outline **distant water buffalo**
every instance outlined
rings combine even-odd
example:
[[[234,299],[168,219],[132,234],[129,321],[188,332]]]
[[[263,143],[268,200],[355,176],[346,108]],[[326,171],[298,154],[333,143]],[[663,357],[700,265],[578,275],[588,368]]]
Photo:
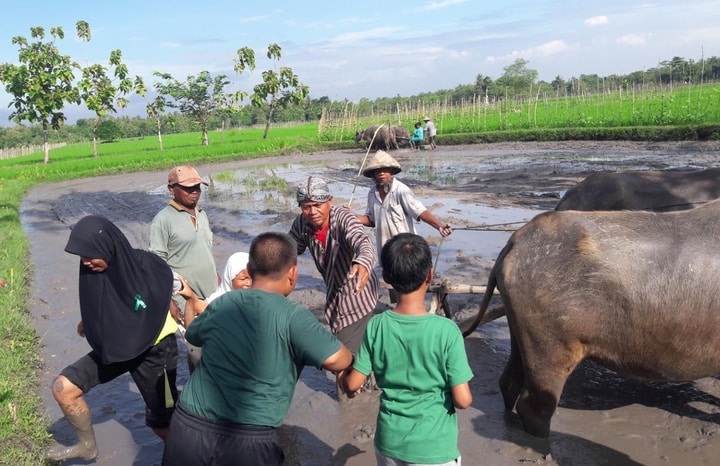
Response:
[[[379,149],[389,150],[394,149],[399,149],[400,145],[409,145],[410,133],[408,129],[402,126],[393,126],[383,125],[375,136],[372,149],[376,150]],[[380,125],[372,125],[363,130],[357,130],[355,140],[358,143],[363,140],[366,147],[373,140],[373,136]]]
[[[694,171],[643,171],[619,173],[594,173],[574,187],[568,190],[556,206],[554,210],[636,210],[669,211],[690,209],[708,201],[720,198],[720,167]]]
[[[720,285],[720,201],[713,201],[691,210],[663,213],[638,211],[594,212],[565,211],[541,213],[514,233],[500,254],[491,272],[477,322],[481,321],[497,285],[505,308],[511,337],[511,355],[499,382],[506,409],[515,408],[525,430],[538,437],[549,436],[551,417],[555,410],[567,378],[586,357],[625,376],[648,380],[669,381],[688,381],[720,373]]]

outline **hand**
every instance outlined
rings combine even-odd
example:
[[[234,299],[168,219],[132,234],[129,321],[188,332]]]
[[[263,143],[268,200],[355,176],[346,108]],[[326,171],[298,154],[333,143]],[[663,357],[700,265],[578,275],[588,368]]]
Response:
[[[6,287],[7,285],[7,284],[4,279],[0,278],[0,287]]]
[[[364,289],[367,284],[369,280],[369,272],[363,265],[355,263],[353,264],[349,274],[348,275],[348,279],[356,278],[356,285],[354,290],[354,294],[359,294]]]
[[[83,338],[85,337],[84,326],[82,321],[80,321],[77,326],[77,332],[79,336]]]
[[[449,236],[452,232],[453,231],[451,226],[449,224],[445,224],[440,227],[438,231],[440,232],[441,236],[445,237]]]
[[[177,292],[178,295],[184,297],[182,298],[188,299],[192,298],[194,293],[192,289],[189,285],[185,278],[181,275],[178,274],[178,278],[182,284],[182,288]]]

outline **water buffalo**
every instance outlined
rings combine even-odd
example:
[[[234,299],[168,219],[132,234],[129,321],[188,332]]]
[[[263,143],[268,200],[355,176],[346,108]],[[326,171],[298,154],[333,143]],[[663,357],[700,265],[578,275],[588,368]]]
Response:
[[[701,203],[720,198],[720,167],[694,171],[645,171],[618,173],[594,173],[574,187],[568,190],[556,206],[554,210],[638,210],[669,211],[690,209]]]
[[[391,126],[391,130],[395,139],[397,149],[401,145],[410,145],[410,131],[403,126]]]
[[[568,377],[582,360],[588,358],[623,375],[644,380],[671,381],[688,381],[720,373],[720,288],[717,283],[720,276],[720,201],[713,201],[694,209],[665,213],[639,211],[591,212],[570,211],[541,213],[514,233],[500,254],[491,272],[477,322],[483,318],[496,286],[500,292],[506,313],[511,337],[511,354],[499,382],[506,410],[515,408],[525,431],[540,438],[549,436],[550,421]]]
[[[356,143],[362,140],[366,147],[372,142],[372,149],[376,150],[379,149],[389,150],[398,148],[394,133],[387,124],[382,125],[373,125],[368,127],[364,130],[357,130],[355,139]],[[373,140],[373,135],[375,135],[375,139]],[[377,135],[375,133],[377,129]]]

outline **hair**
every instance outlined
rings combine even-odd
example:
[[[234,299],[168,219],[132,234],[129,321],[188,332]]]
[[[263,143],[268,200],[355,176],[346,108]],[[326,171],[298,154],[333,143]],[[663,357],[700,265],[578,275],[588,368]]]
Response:
[[[419,122],[416,122],[414,126],[416,127],[414,128],[417,128],[421,126],[422,125],[421,122],[417,121]]]
[[[426,241],[420,236],[409,233],[402,233],[392,237],[383,247],[380,256],[384,280],[400,293],[409,293],[418,289],[424,282],[432,267],[431,251]]]
[[[297,263],[297,244],[288,234],[277,232],[267,232],[259,235],[252,241],[249,251],[249,259],[247,265],[248,272],[253,279],[257,276],[264,276],[279,280],[286,271]]]

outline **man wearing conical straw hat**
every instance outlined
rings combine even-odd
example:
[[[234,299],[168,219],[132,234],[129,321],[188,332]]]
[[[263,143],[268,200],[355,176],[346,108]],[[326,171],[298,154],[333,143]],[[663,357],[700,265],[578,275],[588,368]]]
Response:
[[[378,254],[386,242],[399,233],[415,233],[415,220],[423,221],[439,231],[443,237],[450,235],[453,231],[450,225],[439,220],[420,202],[409,187],[393,177],[402,171],[400,164],[390,155],[386,151],[378,150],[362,173],[365,177],[372,178],[376,186],[368,192],[366,215],[357,215],[363,225],[376,228],[376,245]]]

